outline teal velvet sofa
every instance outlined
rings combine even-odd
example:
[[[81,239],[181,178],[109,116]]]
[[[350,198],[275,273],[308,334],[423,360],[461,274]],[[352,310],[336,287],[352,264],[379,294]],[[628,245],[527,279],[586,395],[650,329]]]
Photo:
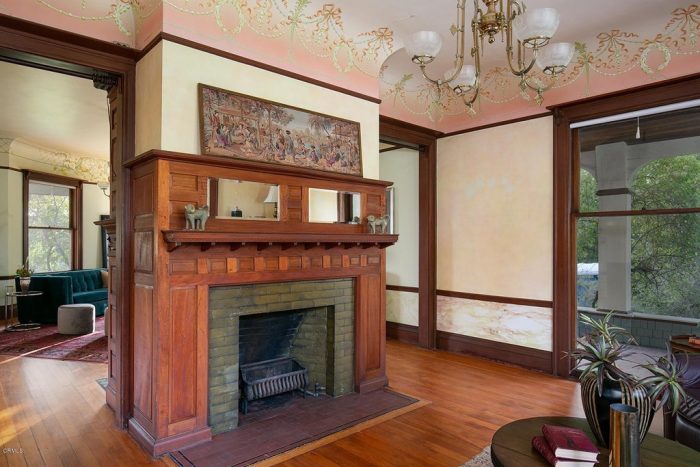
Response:
[[[57,322],[58,307],[65,304],[88,303],[95,306],[97,316],[103,315],[107,306],[107,288],[103,286],[102,269],[86,269],[51,273],[41,273],[33,275],[28,289],[43,292],[41,296],[23,297],[17,298],[19,322],[23,323],[30,322],[44,323],[48,324]],[[16,288],[19,292],[19,279],[15,278]]]

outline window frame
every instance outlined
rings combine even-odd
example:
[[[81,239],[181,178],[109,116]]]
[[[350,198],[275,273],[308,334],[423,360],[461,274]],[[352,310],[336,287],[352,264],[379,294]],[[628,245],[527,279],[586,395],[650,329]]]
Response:
[[[28,171],[23,171],[23,254],[22,258],[26,259],[29,254],[29,222],[28,215],[29,193],[29,186],[31,182],[38,182],[66,186],[71,188],[70,202],[69,229],[61,228],[59,230],[70,230],[72,234],[71,247],[71,264],[72,270],[82,269],[82,188],[83,182],[77,179],[38,172]]]
[[[549,107],[554,117],[553,140],[553,220],[554,253],[553,268],[553,320],[552,357],[553,375],[567,377],[574,365],[573,359],[561,356],[575,347],[576,331],[576,296],[575,219],[572,206],[578,206],[578,158],[573,155],[578,149],[577,132],[572,131],[570,125],[577,122],[692,100],[700,98],[700,73],[609,94],[561,104]]]

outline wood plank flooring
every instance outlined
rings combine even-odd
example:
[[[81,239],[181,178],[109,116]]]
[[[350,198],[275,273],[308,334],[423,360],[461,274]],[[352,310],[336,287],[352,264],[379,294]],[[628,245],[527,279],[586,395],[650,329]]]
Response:
[[[293,466],[458,466],[477,454],[488,444],[495,430],[503,424],[524,417],[551,415],[582,415],[577,383],[477,358],[421,349],[389,340],[387,344],[387,366],[391,388],[414,397],[429,400],[429,404],[286,461],[280,465]],[[115,428],[111,411],[104,403],[104,392],[94,380],[106,376],[106,366],[101,364],[37,359],[0,357],[0,450],[0,466],[92,466],[173,465],[168,459],[152,460],[126,433]]]

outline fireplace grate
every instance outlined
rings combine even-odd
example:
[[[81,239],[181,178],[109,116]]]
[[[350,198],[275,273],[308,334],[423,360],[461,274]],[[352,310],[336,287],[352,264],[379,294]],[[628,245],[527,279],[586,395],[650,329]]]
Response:
[[[243,413],[247,415],[248,402],[299,389],[305,396],[308,383],[308,370],[291,357],[285,357],[241,365],[240,370],[241,374],[242,390],[241,404]]]

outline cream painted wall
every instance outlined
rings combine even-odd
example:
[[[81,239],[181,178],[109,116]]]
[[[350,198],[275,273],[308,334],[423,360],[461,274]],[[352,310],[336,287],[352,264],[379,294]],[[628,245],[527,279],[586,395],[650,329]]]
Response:
[[[136,83],[135,114],[136,119],[135,140],[135,146],[136,156],[150,149],[161,149],[162,103],[163,99],[162,88],[162,56],[163,42],[160,42],[136,64]]]
[[[102,267],[102,247],[101,230],[99,226],[94,225],[95,221],[99,220],[101,214],[109,214],[109,199],[96,185],[90,184],[83,184],[83,208],[82,231],[83,253],[83,267],[85,269]]]
[[[378,179],[379,172],[378,163],[379,105],[371,102],[217,56],[164,40],[142,60],[137,68],[137,103],[142,96],[156,97],[160,92],[162,99],[160,103],[146,100],[137,105],[137,155],[153,148],[198,154],[200,150],[199,122],[197,84],[201,83],[305,109],[360,122],[363,163],[363,176]],[[162,64],[162,85],[158,86],[158,62]],[[160,133],[151,126],[151,122],[161,121]]]
[[[22,262],[22,188],[23,178],[21,173],[12,170],[0,169],[0,275],[14,275],[16,269]],[[13,281],[0,281],[4,291],[4,284],[13,284]],[[2,154],[0,154],[0,161],[2,161]]]
[[[553,162],[552,117],[545,117],[468,133],[438,140],[437,177],[437,288],[443,290],[499,296],[545,300],[552,300],[553,262]],[[545,350],[551,350],[552,328],[552,312],[550,308],[509,305],[450,297],[439,297],[437,323],[439,330]]]
[[[393,285],[411,287],[418,287],[418,264],[419,248],[418,237],[419,229],[418,190],[419,158],[418,151],[409,149],[400,149],[392,151],[381,153],[379,157],[379,178],[394,182],[394,195],[395,199],[394,212],[395,230],[399,235],[398,243],[386,249],[387,263],[387,270],[386,281],[388,285]]]
[[[336,222],[338,219],[338,192],[333,190],[319,189],[309,189],[309,222],[323,222],[321,223]]]
[[[437,210],[438,214],[437,241],[437,284],[439,289],[510,297],[552,300],[553,222],[553,207],[552,178],[553,162],[552,117],[535,119],[464,134],[438,140],[437,179]]]

